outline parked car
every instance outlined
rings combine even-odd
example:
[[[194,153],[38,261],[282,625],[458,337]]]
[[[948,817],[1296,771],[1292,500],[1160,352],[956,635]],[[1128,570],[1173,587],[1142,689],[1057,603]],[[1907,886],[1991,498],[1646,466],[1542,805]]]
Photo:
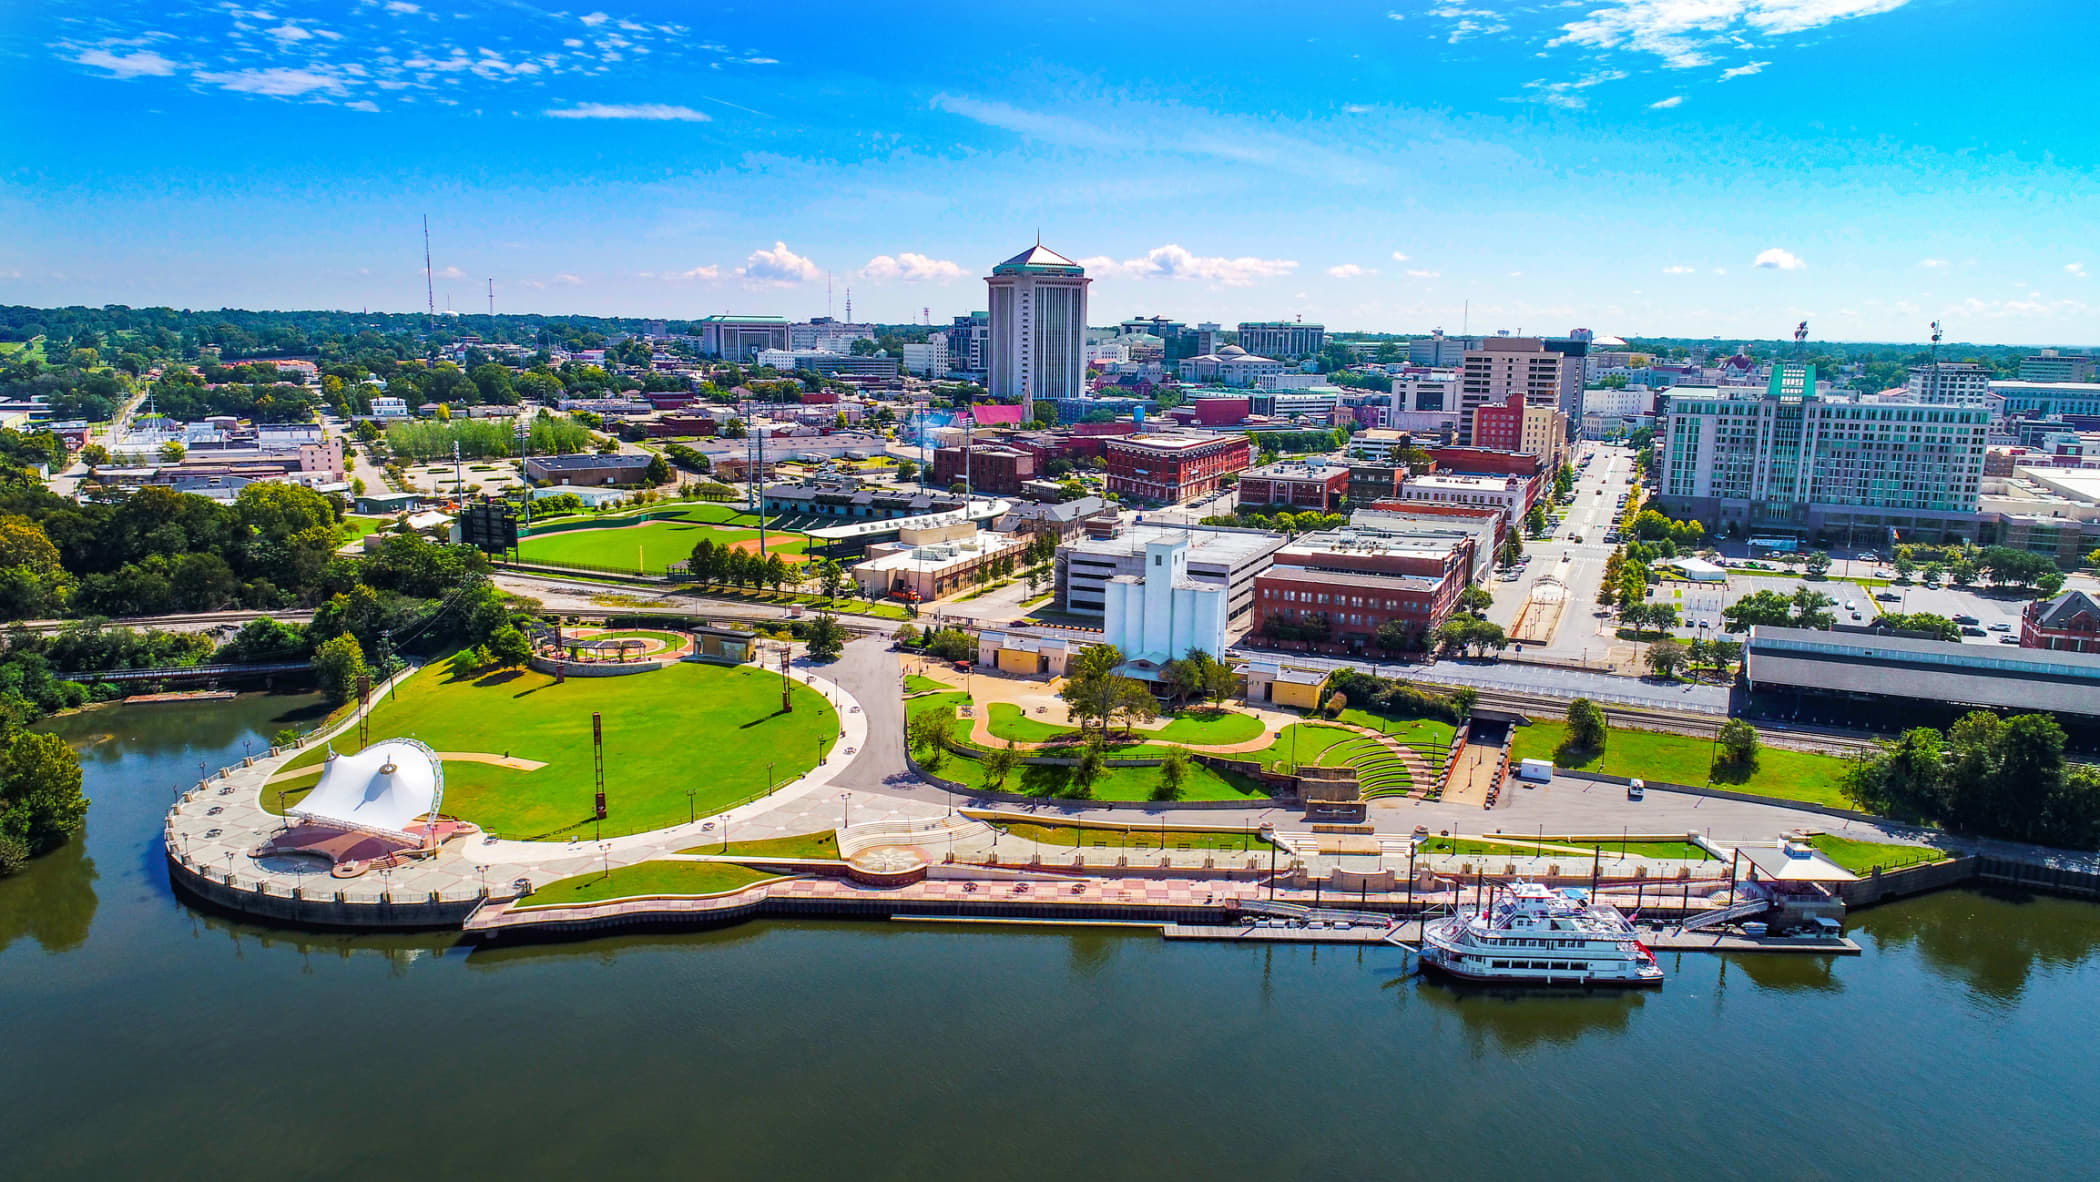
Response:
[[[1627,799],[1637,801],[1644,799],[1645,784],[1643,780],[1637,778],[1630,780],[1627,789]]]
[[[1900,600],[1901,596],[1895,593],[1886,591],[1876,593],[1875,599],[1886,602],[1895,602]]]
[[[1968,614],[1957,614],[1952,617],[1952,621],[1959,625],[1974,625],[1980,623],[1979,618]]]
[[[1961,635],[1973,637],[1985,637],[1987,634],[1983,629],[1972,626],[1963,626],[1960,630]]]
[[[1993,623],[1988,626],[1989,630],[1995,632],[2011,632],[2011,624],[2002,621]]]
[[[2004,644],[2011,644],[2015,645],[2020,644],[2020,638],[2013,635],[2004,635],[1999,637],[1999,643]]]

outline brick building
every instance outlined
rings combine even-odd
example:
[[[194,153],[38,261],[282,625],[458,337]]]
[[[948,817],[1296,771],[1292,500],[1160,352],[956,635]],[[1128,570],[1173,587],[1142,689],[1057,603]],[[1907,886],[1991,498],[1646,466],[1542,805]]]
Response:
[[[1351,469],[1341,465],[1316,465],[1303,462],[1285,461],[1250,470],[1242,475],[1238,487],[1238,504],[1242,506],[1287,505],[1294,509],[1313,509],[1324,513],[1337,510],[1348,491]]]
[[[1425,648],[1427,635],[1451,616],[1475,569],[1474,539],[1460,531],[1404,528],[1388,532],[1354,527],[1300,536],[1276,552],[1274,564],[1255,578],[1253,633],[1270,642],[1325,651],[1399,651],[1379,648],[1376,635],[1388,622],[1398,622],[1405,630],[1404,650]]]
[[[995,445],[978,445],[967,449],[960,447],[941,447],[934,454],[932,483],[944,489],[967,479],[973,492],[1003,495],[1018,495],[1024,482],[1034,479],[1038,470],[1037,458],[1032,452]]]
[[[1479,406],[1473,413],[1473,446],[1477,449],[1522,453],[1538,456],[1548,471],[1558,470],[1565,458],[1567,447],[1567,419],[1556,406],[1529,403],[1522,393],[1511,393],[1503,403]]]
[[[1385,463],[1353,462],[1347,466],[1346,493],[1349,505],[1353,507],[1371,505],[1378,501],[1395,497],[1402,482],[1407,478],[1408,469],[1403,465]]]
[[[2100,653],[2100,603],[2085,592],[2074,590],[2065,592],[2051,600],[2030,602],[2023,611],[2020,632],[2021,647],[2085,653]]]
[[[1247,437],[1236,435],[1198,437],[1135,435],[1106,440],[1108,490],[1126,498],[1165,503],[1180,503],[1219,491],[1223,476],[1244,471],[1250,465],[1252,449]]]

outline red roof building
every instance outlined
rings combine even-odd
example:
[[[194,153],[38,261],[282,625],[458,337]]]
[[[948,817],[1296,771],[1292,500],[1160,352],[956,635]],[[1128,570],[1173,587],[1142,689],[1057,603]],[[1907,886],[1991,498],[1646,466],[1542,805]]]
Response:
[[[1246,437],[1238,435],[1199,437],[1137,435],[1107,441],[1107,489],[1123,497],[1175,505],[1219,491],[1224,476],[1246,470],[1252,459],[1252,446]]]
[[[2022,647],[2085,653],[2100,653],[2100,603],[2083,591],[2066,591],[2052,600],[2030,602],[2023,611],[2019,642]]]

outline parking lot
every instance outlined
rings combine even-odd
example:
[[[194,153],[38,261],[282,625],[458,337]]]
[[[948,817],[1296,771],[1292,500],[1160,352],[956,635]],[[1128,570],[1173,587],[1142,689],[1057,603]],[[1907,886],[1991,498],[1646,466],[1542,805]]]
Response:
[[[1962,636],[1965,643],[1990,645],[2018,636],[2021,614],[2027,601],[2019,592],[1953,587],[1926,588],[1919,585],[1877,585],[1836,578],[1812,581],[1797,575],[1731,573],[1725,586],[1672,582],[1660,586],[1653,597],[1656,602],[1675,602],[1679,608],[1681,624],[1674,634],[1682,639],[1723,635],[1723,611],[1744,597],[1766,589],[1790,598],[1803,585],[1832,598],[1839,624],[1863,625],[1879,614],[1924,612],[1941,615],[1982,634]],[[1964,616],[1974,619],[1974,624],[1965,624]]]

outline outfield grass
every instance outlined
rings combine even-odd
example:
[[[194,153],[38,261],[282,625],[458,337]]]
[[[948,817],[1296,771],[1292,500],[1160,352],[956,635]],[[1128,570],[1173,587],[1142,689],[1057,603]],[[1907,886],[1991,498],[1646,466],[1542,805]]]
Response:
[[[559,880],[539,887],[517,904],[520,908],[554,907],[582,904],[639,896],[670,895],[690,896],[719,894],[782,876],[728,863],[649,861],[615,869],[608,874],[597,872]]]
[[[1018,765],[1002,785],[987,785],[981,761],[947,752],[931,774],[977,789],[1004,791],[1053,798],[1073,798],[1070,767],[1049,765]],[[1268,798],[1258,782],[1227,775],[1191,760],[1179,800],[1252,800]],[[1087,798],[1102,800],[1150,800],[1161,779],[1158,767],[1109,768],[1088,788]],[[952,717],[956,708],[968,701],[965,693],[957,692],[911,698],[905,705],[912,718],[925,711],[944,711]],[[1109,750],[1110,757],[1153,758],[1168,748],[1142,745],[1135,747]],[[962,720],[957,720],[951,732],[960,741],[967,734]],[[922,767],[928,753],[917,751]]]
[[[1032,840],[1048,846],[1076,848],[1161,848],[1163,835],[1167,849],[1205,850],[1219,852],[1266,852],[1275,847],[1255,833],[1218,833],[1181,829],[1162,830],[1137,823],[1123,829],[1020,823],[1000,826],[1008,836]]]
[[[1719,775],[1709,775],[1713,744],[1707,738],[1611,727],[1603,754],[1561,752],[1567,729],[1564,720],[1536,720],[1516,728],[1511,759],[1552,759],[1557,767],[1695,786],[1712,785],[1746,793],[1838,807],[1853,807],[1838,790],[1848,762],[1835,756],[1764,747],[1759,752],[1758,766],[1746,776],[1731,769],[1719,769]]]
[[[824,832],[751,841],[705,844],[680,851],[685,853],[774,858],[800,858],[836,860],[840,858],[835,831]]]
[[[1943,861],[1951,856],[1947,851],[1933,847],[1860,841],[1823,834],[1811,838],[1811,845],[1840,865],[1858,875],[1867,876],[1875,866],[1891,869],[1921,863]]]
[[[553,839],[595,835],[591,715],[599,712],[604,728],[609,812],[601,830],[608,837],[660,828],[718,811],[766,788],[769,771],[777,785],[810,770],[838,739],[838,716],[826,698],[797,681],[792,688],[793,713],[780,715],[780,677],[748,666],[730,668],[686,662],[648,673],[610,677],[574,677],[561,684],[535,671],[513,671],[456,679],[439,663],[420,671],[375,709],[368,729],[374,738],[408,735],[441,752],[480,752],[540,761],[546,765],[531,772],[455,759],[446,763],[443,810],[508,838]],[[320,744],[287,762],[285,772],[314,767],[326,757]],[[354,730],[330,741],[338,752],[359,749]],[[275,787],[264,787],[265,807],[276,808]]]
[[[519,560],[557,565],[574,564],[661,573],[672,563],[686,561],[699,541],[709,539],[722,546],[755,541],[760,535],[756,528],[742,528],[691,520],[658,520],[636,525],[621,525],[615,520],[600,528],[564,530],[519,539]],[[766,532],[768,552],[799,558],[808,539],[805,535],[770,529]]]

